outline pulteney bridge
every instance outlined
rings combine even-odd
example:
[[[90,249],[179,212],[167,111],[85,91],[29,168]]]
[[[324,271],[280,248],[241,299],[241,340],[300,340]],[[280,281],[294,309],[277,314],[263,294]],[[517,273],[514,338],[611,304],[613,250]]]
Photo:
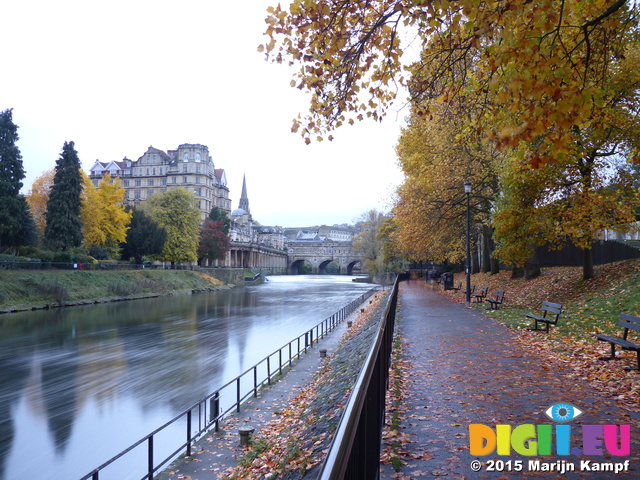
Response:
[[[320,274],[325,273],[326,268],[329,263],[334,262],[340,267],[340,274],[349,275],[353,274],[354,266],[361,270],[361,259],[359,254],[353,252],[351,242],[325,240],[321,241],[312,240],[314,241],[299,241],[287,242],[286,246],[288,255],[288,273],[292,274],[296,274],[301,266],[305,263],[311,264],[313,274]]]

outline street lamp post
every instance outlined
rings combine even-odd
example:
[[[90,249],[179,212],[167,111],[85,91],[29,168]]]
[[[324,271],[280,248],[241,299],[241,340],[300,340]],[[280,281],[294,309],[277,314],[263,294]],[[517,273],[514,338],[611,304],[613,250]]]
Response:
[[[471,261],[470,238],[470,195],[472,186],[470,181],[466,180],[464,184],[464,189],[466,196],[466,268],[465,266],[466,274],[466,300],[467,308],[471,306],[470,276],[471,272]]]

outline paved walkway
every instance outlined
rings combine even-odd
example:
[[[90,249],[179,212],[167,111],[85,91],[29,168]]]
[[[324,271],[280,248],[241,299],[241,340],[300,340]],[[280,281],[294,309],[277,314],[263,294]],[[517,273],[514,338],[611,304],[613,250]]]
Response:
[[[640,478],[640,425],[639,416],[618,408],[612,399],[605,398],[590,389],[586,379],[576,377],[573,371],[560,361],[549,362],[534,351],[523,350],[517,342],[513,332],[475,310],[454,303],[433,291],[422,281],[415,280],[400,285],[398,329],[405,341],[404,355],[409,371],[400,435],[385,441],[402,443],[402,458],[406,463],[396,478],[428,479],[444,477],[454,479],[492,478],[509,479],[525,478],[568,479],[593,478]],[[527,457],[518,455],[472,457],[469,452],[469,424],[485,424],[495,429],[495,425],[554,424],[543,414],[548,407],[559,402],[568,402],[585,412],[581,417],[567,424],[572,426],[571,448],[583,448],[580,424],[631,424],[631,455],[618,457],[606,456],[564,456],[556,455]],[[590,460],[598,466],[603,462],[630,462],[630,472],[622,473],[580,471],[581,460]],[[541,466],[556,467],[555,472],[530,472],[529,460],[541,460]],[[380,478],[392,478],[394,472],[390,465],[382,465]],[[477,459],[483,462],[481,472],[472,471],[471,462]],[[490,461],[503,460],[495,464],[502,472],[489,472]],[[561,475],[563,467],[575,466],[576,471]],[[521,472],[515,472],[519,465],[508,460],[523,461]]]

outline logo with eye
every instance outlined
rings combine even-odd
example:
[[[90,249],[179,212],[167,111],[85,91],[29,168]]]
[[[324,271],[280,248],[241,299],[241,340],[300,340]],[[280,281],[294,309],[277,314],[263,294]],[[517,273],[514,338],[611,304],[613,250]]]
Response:
[[[548,408],[544,413],[552,420],[558,422],[566,422],[571,421],[575,419],[584,413],[583,411],[576,407],[570,404],[566,403],[556,403]]]

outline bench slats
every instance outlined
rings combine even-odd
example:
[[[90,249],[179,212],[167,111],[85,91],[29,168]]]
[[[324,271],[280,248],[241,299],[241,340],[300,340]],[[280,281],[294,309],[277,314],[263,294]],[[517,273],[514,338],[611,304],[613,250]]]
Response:
[[[543,301],[541,311],[542,309],[543,314],[542,316],[533,314],[525,314],[526,317],[534,320],[534,330],[538,330],[538,322],[545,323],[545,331],[548,332],[550,324],[557,325],[559,317],[562,312],[562,305],[553,302]],[[555,318],[551,316],[547,317],[548,312],[555,314]]]
[[[594,337],[600,341],[605,341],[610,343],[611,347],[611,353],[610,357],[602,359],[616,359],[616,345],[620,346],[623,350],[635,351],[636,353],[638,368],[640,371],[640,345],[628,340],[627,337],[629,329],[640,331],[640,317],[622,313],[621,312],[618,326],[624,329],[622,337],[618,336],[601,334],[594,334]]]

